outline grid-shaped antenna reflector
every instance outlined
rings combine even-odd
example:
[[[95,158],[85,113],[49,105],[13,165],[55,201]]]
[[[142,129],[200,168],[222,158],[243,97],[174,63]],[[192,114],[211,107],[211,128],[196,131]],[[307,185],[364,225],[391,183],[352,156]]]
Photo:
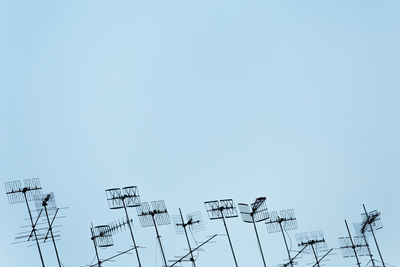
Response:
[[[363,236],[355,236],[354,238],[353,236],[353,241],[356,247],[357,254],[360,256],[369,256],[368,244],[367,243]]]
[[[250,208],[248,204],[240,203],[238,203],[238,207],[243,221],[247,223],[252,223],[253,221],[251,214],[251,212]]]
[[[350,237],[339,237],[339,243],[342,254],[343,257],[345,258],[352,257],[356,257]]]
[[[28,201],[34,201],[41,198],[42,194],[40,182],[39,178],[32,178],[30,179],[24,179],[23,182],[23,186],[22,186],[20,181],[6,182],[5,184],[6,188],[6,192],[10,204],[20,203],[25,201],[24,195],[24,191]]]
[[[273,233],[280,232],[281,230],[279,220],[278,212],[274,211],[273,212],[269,212],[269,219],[266,223],[267,231],[269,233]]]
[[[97,246],[102,248],[109,247],[114,245],[113,242],[112,236],[110,232],[110,226],[108,225],[102,225],[94,227],[94,231],[96,244]]]
[[[158,200],[160,201],[153,201],[151,202],[156,223],[158,224],[156,225],[167,225],[171,223],[170,220],[168,212],[164,201],[162,200]]]
[[[202,217],[201,212],[197,211],[189,213],[186,216],[188,224],[189,230],[194,233],[197,232],[204,231],[205,229],[204,222]]]
[[[107,199],[109,206],[110,209],[119,209],[123,208],[122,192],[120,188],[113,188],[105,190]]]
[[[353,237],[354,249],[351,241],[350,237],[340,237],[339,240],[340,247],[342,254],[344,258],[352,257],[356,257],[357,252],[357,256],[369,256],[368,248],[366,243],[363,237],[358,236],[354,236],[356,237]]]
[[[232,199],[222,199],[224,200],[220,200],[220,206],[221,206],[223,210],[222,211],[225,218],[229,218],[238,217],[238,214],[236,208]]]
[[[25,201],[22,191],[22,188],[21,181],[17,180],[18,181],[6,182],[5,183],[6,193],[10,204],[20,203]]]
[[[288,210],[283,210],[279,211],[279,215],[278,216],[278,212],[274,211],[273,212],[269,212],[269,219],[266,223],[268,233],[273,233],[282,231],[279,224],[283,225],[282,226],[283,230],[287,231],[292,230],[296,230],[298,227],[294,211],[293,209],[286,209]]]
[[[367,213],[363,213],[361,214],[362,220],[361,227],[361,231],[366,232],[370,232],[372,226],[372,230],[376,231],[377,230],[382,229],[383,227],[381,220],[380,212],[376,210],[374,210]],[[370,225],[371,227],[368,226]]]
[[[125,199],[125,203],[127,207],[137,207],[141,205],[140,197],[138,191],[137,186],[128,186],[123,188],[122,187],[122,192]]]
[[[262,198],[257,198],[255,202],[251,204],[253,215],[255,222],[260,222],[268,219],[269,217],[269,215],[265,197],[260,197]]]
[[[222,219],[222,214],[220,208],[218,199],[214,201],[210,201],[204,202],[205,204],[206,210],[210,220],[218,219]]]
[[[140,223],[142,227],[149,227],[154,226],[153,219],[151,213],[151,207],[149,203],[147,202],[143,202],[142,201],[141,206],[136,207]]]
[[[298,227],[294,211],[293,209],[288,209],[286,210],[281,210],[280,212],[280,216],[283,220],[282,226],[286,231],[290,230],[294,230],[298,229]]]
[[[310,245],[311,245],[315,248],[317,252],[326,250],[328,247],[325,241],[323,232],[321,231],[316,231],[312,232],[302,233],[296,234],[297,243],[299,248],[303,248],[303,247],[307,246],[309,247],[304,250],[311,250]]]

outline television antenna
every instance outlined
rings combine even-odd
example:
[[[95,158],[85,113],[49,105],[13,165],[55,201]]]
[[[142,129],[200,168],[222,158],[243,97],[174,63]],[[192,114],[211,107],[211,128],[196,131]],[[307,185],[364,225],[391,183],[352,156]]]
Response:
[[[210,220],[222,220],[223,222],[228,239],[232,254],[236,267],[238,267],[238,265],[229,233],[225,219],[230,218],[238,217],[238,214],[236,208],[232,199],[225,199],[221,200],[217,200],[204,202]]]
[[[254,227],[254,229],[257,239],[259,248],[262,258],[264,266],[265,267],[266,267],[266,263],[260,240],[257,229],[256,224],[257,222],[261,222],[266,220],[269,218],[268,209],[266,205],[266,197],[260,197],[255,200],[255,202],[250,205],[243,203],[239,203],[238,205],[240,213],[241,213],[242,219],[245,223],[252,223]]]
[[[320,267],[320,264],[322,261],[333,249],[328,249],[328,247],[325,241],[323,232],[321,231],[316,231],[312,232],[308,232],[304,233],[296,234],[297,243],[300,248],[306,247],[305,251],[310,250],[312,251],[316,262],[313,266],[317,266]],[[319,257],[318,254],[319,251],[325,251],[328,250],[322,257]]]
[[[179,215],[172,216],[176,232],[179,234],[185,234],[186,239],[190,255],[190,259],[189,259],[192,263],[192,267],[196,267],[196,263],[195,262],[196,260],[193,254],[192,246],[191,245],[188,234],[188,229],[193,235],[193,232],[197,232],[205,230],[204,229],[204,223],[200,212],[193,212],[186,215],[186,221],[185,221],[180,208],[179,209]]]
[[[144,227],[149,227],[154,226],[161,251],[163,261],[165,266],[168,267],[167,261],[165,255],[161,240],[161,237],[158,230],[157,226],[166,225],[170,224],[170,220],[168,212],[164,200],[160,200],[158,201],[151,201],[151,206],[148,202],[144,202],[139,206],[137,206],[137,211],[141,226]]]
[[[108,203],[110,209],[119,209],[123,208],[125,212],[126,220],[127,224],[128,224],[131,235],[132,240],[136,254],[139,267],[141,267],[141,263],[139,255],[138,248],[136,244],[132,227],[132,220],[130,220],[127,209],[127,207],[137,207],[141,205],[140,198],[137,187],[135,186],[129,186],[121,188],[114,188],[105,190]]]
[[[44,267],[45,265],[43,257],[39,243],[36,226],[37,222],[34,223],[31,210],[29,205],[29,201],[34,201],[40,199],[42,196],[42,190],[39,178],[33,178],[29,179],[24,179],[22,184],[20,180],[9,182],[5,183],[7,197],[10,204],[14,204],[21,203],[25,202],[29,215],[33,236],[34,237],[42,265]]]
[[[348,235],[347,237],[339,237],[339,242],[341,251],[344,258],[355,257],[358,266],[361,267],[361,263],[359,257],[362,256],[366,256],[370,255],[368,247],[368,245],[365,240],[362,236],[356,236],[352,237],[346,220],[345,219],[345,223]],[[373,264],[375,266],[374,261]]]
[[[381,220],[381,214],[379,211],[375,210],[368,212],[367,211],[365,206],[363,203],[363,208],[364,212],[361,214],[362,220],[361,224],[359,225],[360,227],[357,232],[361,233],[363,236],[366,243],[368,245],[366,235],[367,233],[371,233],[373,237],[381,262],[383,266],[384,267],[386,266],[384,261],[375,235],[375,231],[376,231],[383,228],[383,226]],[[375,267],[375,263],[370,252],[370,257],[373,264]]]
[[[135,247],[129,249],[121,252],[111,257],[104,259],[100,259],[98,248],[106,248],[114,246],[112,235],[118,232],[124,227],[125,229],[126,224],[130,224],[127,221],[123,222],[118,222],[114,223],[110,226],[111,225],[99,225],[94,227],[92,223],[90,228],[91,234],[91,238],[95,251],[97,263],[89,265],[89,267],[93,267],[96,266],[101,267],[103,263],[111,260],[121,255],[126,254],[135,249]]]
[[[291,255],[289,247],[286,239],[285,232],[298,229],[298,227],[294,211],[293,209],[289,209],[285,210],[281,210],[278,216],[278,212],[274,211],[269,213],[269,219],[266,223],[268,233],[272,233],[281,232],[282,234],[285,245],[287,252],[289,261],[287,264],[293,267],[294,263],[294,258],[291,257]]]

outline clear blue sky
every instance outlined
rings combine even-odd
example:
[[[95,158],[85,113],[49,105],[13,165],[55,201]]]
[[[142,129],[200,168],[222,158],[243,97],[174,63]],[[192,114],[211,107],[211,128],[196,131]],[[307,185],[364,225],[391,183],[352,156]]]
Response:
[[[329,246],[338,247],[337,237],[345,234],[344,219],[355,222],[360,220],[361,204],[382,211],[384,228],[377,234],[387,263],[397,264],[400,245],[399,222],[400,129],[399,120],[400,5],[398,1],[347,0],[326,1],[316,0],[277,1],[209,0],[132,1],[0,1],[0,182],[39,176],[45,191],[54,191],[59,206],[71,207],[64,214],[60,252],[64,266],[79,266],[91,262],[94,252],[89,237],[89,223],[103,224],[122,217],[122,212],[108,210],[104,192],[105,188],[138,185],[143,201],[164,199],[172,215],[180,207],[186,212],[200,210],[206,216],[202,201],[232,197],[237,202],[250,202],[259,196],[267,196],[270,210],[295,208],[301,232],[324,229]],[[3,190],[0,206],[3,215],[0,226],[2,266],[40,266],[35,248],[10,245],[26,214],[23,206],[9,206]],[[240,267],[262,266],[252,229],[238,218],[228,221]],[[131,209],[138,243],[146,248],[142,250],[144,266],[161,266],[153,229],[140,229],[135,211]],[[221,237],[201,254],[198,266],[233,266],[226,239]],[[286,256],[280,236],[267,234],[265,225],[258,225],[269,267],[276,265]],[[185,244],[182,236],[176,236],[172,226],[160,228],[169,259],[181,254]],[[101,252],[104,257],[131,244],[123,233],[115,239],[117,246]],[[206,231],[198,236],[199,240],[212,233],[223,233],[222,223],[206,221]],[[339,250],[326,266],[355,266],[355,261],[342,259]],[[106,266],[136,266],[134,255],[127,255]],[[44,248],[47,266],[56,266],[51,245]],[[302,259],[299,266],[304,266],[313,259],[308,256]]]

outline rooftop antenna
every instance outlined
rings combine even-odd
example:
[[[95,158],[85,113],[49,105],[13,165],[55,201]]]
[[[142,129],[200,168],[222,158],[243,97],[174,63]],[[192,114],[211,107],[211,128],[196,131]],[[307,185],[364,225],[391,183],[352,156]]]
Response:
[[[22,203],[25,202],[29,215],[33,234],[43,267],[45,267],[45,265],[43,257],[39,243],[37,235],[36,223],[34,223],[31,210],[29,205],[29,201],[34,201],[40,199],[42,196],[42,190],[39,178],[33,178],[31,179],[23,179],[23,185],[20,180],[5,183],[7,197],[10,204]]]
[[[355,257],[358,266],[361,267],[361,263],[359,259],[360,256],[367,256],[370,254],[368,248],[368,246],[364,238],[360,236],[354,236],[354,238],[351,234],[346,220],[345,219],[345,223],[348,235],[347,237],[339,237],[339,242],[341,251],[344,258]],[[372,261],[374,266],[376,265],[375,264],[373,260]]]
[[[48,230],[46,235],[44,238],[44,243],[47,239],[50,232],[50,234],[51,238],[56,255],[59,267],[62,267],[58,251],[56,244],[55,237],[53,229],[53,224],[56,218],[59,208],[57,208],[54,196],[54,193],[50,193],[43,195],[42,200],[37,202],[37,206],[41,205],[42,206],[46,216],[48,226]],[[50,219],[49,212],[53,216],[51,220]]]
[[[219,219],[223,221],[223,222],[228,239],[235,264],[236,267],[238,267],[238,265],[232,244],[226,223],[226,218],[231,218],[238,217],[238,214],[236,208],[232,199],[222,199],[224,200],[219,200],[209,201],[205,202],[205,206],[210,220],[215,220]]]
[[[245,223],[252,223],[254,227],[254,229],[257,239],[259,248],[262,258],[264,266],[265,267],[266,267],[266,263],[260,240],[257,229],[256,224],[257,222],[261,222],[267,220],[269,217],[268,210],[266,204],[266,197],[260,197],[255,200],[255,202],[250,205],[243,203],[239,203],[238,205],[242,218]]]
[[[296,234],[296,238],[298,243],[299,248],[307,247],[304,251],[311,250],[312,250],[316,263],[312,266],[316,266],[320,267],[320,264],[325,257],[333,250],[331,249],[329,250],[324,238],[324,235],[322,231],[316,231],[312,232],[308,232],[304,233]],[[318,251],[325,251],[327,250],[329,251],[319,258],[318,253]]]
[[[363,203],[363,207],[364,213],[361,214],[362,219],[362,223],[360,225],[360,231],[362,235],[363,235],[366,242],[367,242],[366,235],[366,233],[371,233],[372,235],[378,252],[383,266],[384,267],[386,266],[384,261],[375,235],[375,231],[376,231],[383,228],[383,226],[381,220],[381,214],[379,211],[375,210],[368,212],[367,211],[365,206]],[[371,259],[374,265],[374,261],[372,260],[372,256],[371,254]]]
[[[190,255],[191,256],[189,260],[192,262],[192,267],[196,267],[195,259],[193,253],[192,247],[189,238],[188,233],[188,229],[191,233],[196,232],[203,231],[204,229],[204,223],[200,212],[193,212],[186,215],[186,222],[182,214],[182,212],[180,208],[179,207],[179,212],[180,214],[172,217],[174,223],[175,229],[178,234],[185,234],[188,247]]]
[[[111,209],[119,209],[123,208],[125,212],[126,220],[130,230],[132,240],[136,253],[138,263],[140,267],[141,267],[141,263],[137,246],[135,240],[131,223],[133,222],[130,220],[127,209],[127,207],[137,207],[141,205],[140,198],[137,187],[135,186],[128,186],[121,188],[114,188],[105,190],[110,210]]]
[[[93,243],[96,255],[97,263],[89,265],[90,267],[95,266],[101,267],[103,263],[111,260],[119,256],[130,252],[135,249],[134,247],[127,250],[121,252],[113,256],[106,259],[100,259],[98,248],[107,248],[115,245],[114,244],[112,236],[119,231],[129,223],[127,221],[123,222],[116,222],[111,225],[99,225],[94,227],[92,223],[90,228],[91,234],[91,239]]]
[[[143,202],[142,205],[137,207],[137,211],[140,222],[142,227],[149,227],[154,226],[159,244],[161,251],[162,256],[165,266],[168,267],[167,261],[165,255],[162,244],[160,235],[157,226],[166,225],[170,224],[170,220],[168,212],[164,200],[160,200],[158,201],[151,201],[151,205],[147,202]]]
[[[266,223],[268,233],[272,233],[281,232],[282,234],[285,245],[287,252],[289,261],[287,264],[293,267],[294,263],[294,258],[291,257],[290,250],[286,239],[285,232],[289,231],[290,230],[296,230],[298,227],[294,211],[293,209],[288,209],[286,210],[281,210],[278,216],[278,212],[274,211],[269,213],[269,219]]]

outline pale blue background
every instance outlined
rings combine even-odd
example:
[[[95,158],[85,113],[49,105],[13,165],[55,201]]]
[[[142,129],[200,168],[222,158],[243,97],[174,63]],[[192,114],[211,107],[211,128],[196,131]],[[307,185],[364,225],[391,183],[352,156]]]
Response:
[[[384,229],[377,234],[387,263],[397,264],[400,247],[398,178],[400,173],[399,80],[400,41],[399,34],[399,1],[342,0],[328,1],[314,0],[278,1],[264,0],[74,1],[15,1],[0,1],[0,172],[1,182],[38,176],[46,190],[55,192],[59,206],[68,206],[62,229],[63,239],[58,243],[65,266],[79,266],[91,262],[94,252],[89,237],[89,225],[107,223],[123,216],[122,211],[108,211],[104,188],[137,184],[143,200],[165,199],[172,214],[180,207],[185,211],[204,210],[203,201],[231,197],[237,202],[248,202],[266,194],[270,210],[294,208],[299,219],[299,232],[324,229],[328,245],[338,247],[337,237],[346,234],[343,220],[360,221],[361,203],[383,212]],[[27,213],[22,205],[9,207],[3,191],[0,203],[1,212],[0,247],[2,266],[40,266],[35,248],[9,245]],[[252,228],[237,219],[228,221],[240,267],[262,266]],[[222,236],[201,254],[198,266],[234,266],[226,241]],[[139,228],[135,210],[131,209],[139,244],[146,247],[142,252],[144,266],[161,266],[153,230]],[[286,255],[280,235],[268,235],[264,225],[259,225],[268,266],[278,265]],[[180,253],[185,244],[182,236],[176,236],[171,225],[160,228],[169,260]],[[129,239],[122,234],[115,239],[117,246],[101,253],[104,257],[130,245]],[[197,236],[201,240],[211,233],[223,233],[222,223],[206,221],[207,231]],[[338,250],[326,266],[355,266],[354,260],[343,260]],[[127,255],[105,266],[136,266],[135,255]],[[44,247],[47,266],[56,266],[52,246]],[[311,256],[300,260],[302,266],[311,261]]]

